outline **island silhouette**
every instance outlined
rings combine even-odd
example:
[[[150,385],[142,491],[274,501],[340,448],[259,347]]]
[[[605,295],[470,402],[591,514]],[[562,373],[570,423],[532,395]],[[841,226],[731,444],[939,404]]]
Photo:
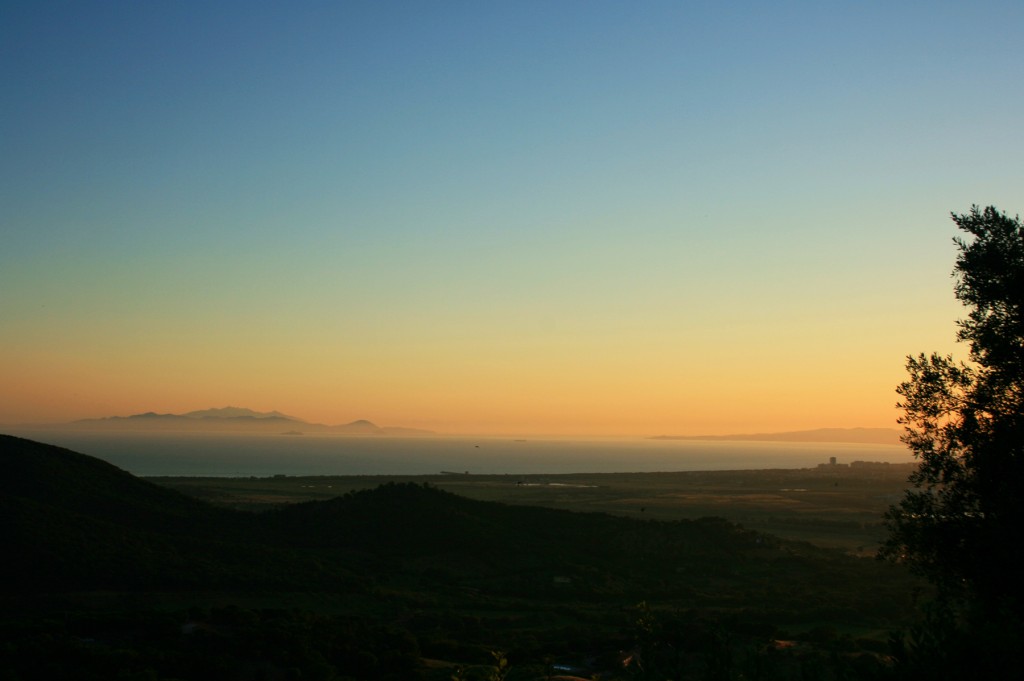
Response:
[[[421,429],[391,426],[379,426],[368,420],[362,419],[336,425],[330,425],[306,421],[277,411],[261,412],[246,408],[228,406],[187,412],[182,414],[147,412],[124,416],[115,416],[77,420],[73,422],[54,425],[48,427],[99,430],[151,431],[163,430],[186,431],[224,431],[280,433],[284,434],[325,433],[372,435],[433,435],[433,431]]]

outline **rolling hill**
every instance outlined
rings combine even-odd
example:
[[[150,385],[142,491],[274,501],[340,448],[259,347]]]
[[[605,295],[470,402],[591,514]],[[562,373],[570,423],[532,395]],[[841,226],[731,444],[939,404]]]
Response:
[[[914,582],[896,567],[743,529],[720,518],[665,522],[471,500],[418,483],[388,484],[323,501],[304,502],[255,513],[218,508],[136,478],[104,462],[65,449],[0,434],[0,539],[6,556],[0,563],[0,667],[17,671],[15,678],[109,678],[117,669],[137,678],[297,678],[292,670],[314,677],[449,679],[457,666],[492,662],[491,650],[508,650],[518,668],[535,670],[519,679],[547,678],[541,660],[572,656],[588,672],[624,679],[619,651],[646,645],[649,664],[681,664],[676,651],[686,651],[688,665],[711,670],[720,631],[728,631],[733,647],[762,658],[767,640],[785,627],[879,631],[907,616]],[[249,610],[234,603],[275,603],[275,609]],[[798,670],[801,658],[773,656]],[[840,660],[822,653],[815,660]]]
[[[122,579],[125,586],[242,583],[278,587],[300,579],[323,584],[324,574],[345,574],[374,566],[368,577],[381,583],[426,571],[437,584],[489,582],[517,594],[548,590],[553,577],[565,577],[574,589],[607,596],[648,593],[652,589],[712,604],[729,592],[731,601],[739,590],[762,600],[767,592],[781,594],[791,605],[806,599],[806,589],[797,583],[836,584],[869,568],[868,564],[836,553],[748,531],[720,519],[660,522],[471,500],[420,484],[391,484],[325,501],[296,504],[259,514],[221,509],[147,482],[96,459],[64,449],[9,436],[0,436],[4,473],[0,487],[4,515],[2,539],[16,558],[6,561],[7,578],[48,576],[55,583],[108,589]]]

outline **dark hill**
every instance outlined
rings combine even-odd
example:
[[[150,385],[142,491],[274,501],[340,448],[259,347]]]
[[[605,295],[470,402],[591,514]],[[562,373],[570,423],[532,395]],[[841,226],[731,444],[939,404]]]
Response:
[[[828,603],[834,608],[890,608],[901,600],[892,595],[904,585],[883,565],[749,531],[719,519],[661,522],[471,500],[419,484],[391,484],[326,501],[298,504],[259,514],[216,508],[138,479],[104,462],[65,449],[0,435],[4,474],[0,480],[0,537],[10,557],[0,563],[0,576],[6,589],[285,589],[349,591],[358,583],[434,592],[470,588],[505,597],[639,601],[652,596],[711,607],[772,603],[801,611]],[[867,594],[855,586],[866,582],[879,585]]]
[[[17,498],[66,512],[137,528],[160,528],[164,531],[179,532],[202,532],[210,525],[211,517],[225,518],[228,514],[194,499],[140,479],[104,461],[63,448],[7,435],[0,435],[0,464],[4,473],[0,478],[0,495]]]
[[[740,678],[721,665],[727,640],[752,661],[786,665],[756,678],[854,678],[845,674],[820,674],[821,660],[843,661],[851,640],[838,638],[834,627],[879,631],[908,612],[912,581],[891,566],[749,531],[720,519],[660,522],[470,500],[421,484],[392,484],[324,501],[298,504],[259,514],[217,508],[145,482],[101,461],[65,449],[0,435],[0,543],[6,551],[0,565],[0,667],[3,678],[285,678],[422,679],[461,678],[454,663],[488,670],[495,650],[509,650],[518,679],[551,678],[551,660],[561,656],[579,666],[586,655],[611,678]],[[808,626],[830,651],[798,666],[808,648],[783,659],[767,642],[784,636],[778,626]],[[696,665],[698,675],[631,674],[616,651],[642,649],[647,670],[661,663]]]
[[[62,448],[0,434],[0,462],[4,468],[0,481],[0,538],[8,558],[0,562],[0,590],[126,589],[281,586],[300,580],[323,583],[324,570],[308,560],[272,546],[253,515],[218,508],[139,479],[103,461]]]
[[[592,602],[640,601],[653,595],[704,607],[781,606],[798,610],[816,609],[827,601],[830,607],[854,610],[864,607],[889,611],[903,601],[896,593],[907,584],[893,577],[891,566],[750,531],[718,518],[664,522],[472,500],[428,486],[408,483],[385,485],[325,501],[291,505],[265,515],[282,541],[297,549],[344,553],[379,577],[412,579],[428,588],[470,587],[520,598],[588,599]],[[867,597],[861,587],[866,581],[877,586]]]

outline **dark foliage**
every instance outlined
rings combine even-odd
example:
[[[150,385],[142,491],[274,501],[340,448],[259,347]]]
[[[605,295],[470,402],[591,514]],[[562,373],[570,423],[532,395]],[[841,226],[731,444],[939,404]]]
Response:
[[[1019,218],[1011,218],[995,209],[973,207],[969,213],[951,217],[970,238],[954,240],[959,251],[954,271],[956,296],[968,309],[967,317],[959,322],[958,340],[969,344],[969,363],[955,362],[951,356],[923,355],[908,358],[909,379],[898,387],[906,432],[903,439],[921,462],[910,480],[914,487],[886,516],[891,534],[883,554],[906,563],[938,586],[945,620],[962,618],[946,638],[993,643],[1008,636],[1017,640],[1003,650],[1018,647],[1024,612],[1024,592],[1018,572],[1024,557],[1019,535],[1024,517],[1019,497],[1024,481],[1024,231]],[[937,628],[931,627],[921,641],[936,637]],[[1004,635],[991,636],[994,621]],[[949,640],[938,648],[956,649]],[[972,657],[984,655],[979,648]]]

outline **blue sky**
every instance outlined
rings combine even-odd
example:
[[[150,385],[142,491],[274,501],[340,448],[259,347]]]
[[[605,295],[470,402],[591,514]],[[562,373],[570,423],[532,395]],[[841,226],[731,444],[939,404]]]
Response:
[[[0,222],[5,240],[0,256],[1,376],[20,389],[0,404],[0,422],[149,410],[184,410],[244,402],[332,421],[362,418],[463,430],[646,432],[889,424],[904,354],[953,347],[951,212],[992,203],[1013,214],[1024,206],[1020,168],[1024,7],[1017,3],[367,3],[96,3],[5,3],[0,10]]]

